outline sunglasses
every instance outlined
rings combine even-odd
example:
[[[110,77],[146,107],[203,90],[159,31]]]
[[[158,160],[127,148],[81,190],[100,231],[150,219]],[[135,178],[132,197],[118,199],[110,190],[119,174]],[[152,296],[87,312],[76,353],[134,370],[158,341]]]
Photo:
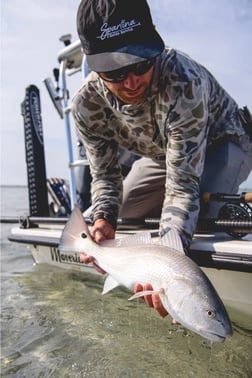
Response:
[[[137,76],[140,76],[144,74],[149,71],[152,66],[154,65],[155,59],[150,59],[142,62],[125,67],[124,67],[120,69],[106,72],[100,72],[98,73],[101,78],[105,81],[112,83],[119,83],[123,81],[128,77],[129,73],[132,73]]]

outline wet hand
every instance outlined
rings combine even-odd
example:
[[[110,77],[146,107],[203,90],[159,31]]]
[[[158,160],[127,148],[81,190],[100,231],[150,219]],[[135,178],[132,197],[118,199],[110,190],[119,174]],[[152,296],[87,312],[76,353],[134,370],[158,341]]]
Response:
[[[90,229],[90,233],[93,239],[96,243],[100,243],[102,241],[115,238],[115,231],[111,225],[107,220],[103,219],[97,219],[94,224]]]
[[[105,271],[100,267],[98,265],[95,261],[95,259],[91,256],[84,254],[86,253],[81,253],[80,256],[80,261],[83,263],[87,264],[92,263],[94,268],[100,273],[102,274],[106,274],[106,271]]]
[[[158,294],[153,294],[151,295],[145,295],[144,298],[145,302],[147,306],[152,307],[157,311],[160,316],[165,317],[169,314],[163,306],[162,303]],[[134,288],[134,292],[136,293],[142,291],[148,291],[153,290],[152,286],[149,283],[142,285],[138,283],[136,283]],[[171,322],[174,324],[178,324],[177,325],[179,324],[175,319]]]
[[[156,311],[163,317],[167,316],[169,314],[168,313],[163,306],[161,302],[160,298],[158,294],[153,294],[151,295],[145,295],[144,298],[145,302],[147,306],[155,308]],[[148,283],[143,285],[137,283],[136,285],[135,283],[134,292],[136,293],[142,291],[148,291],[153,290],[152,286],[149,284]]]
[[[99,243],[105,240],[112,239],[116,238],[115,237],[115,232],[112,226],[104,219],[97,219],[93,226],[90,229],[90,234],[93,239],[96,243]],[[103,270],[103,269],[98,266],[93,257],[88,255],[84,253],[83,253],[81,254],[80,255],[80,261],[86,264],[93,263],[94,268],[100,273],[103,274],[107,273]]]

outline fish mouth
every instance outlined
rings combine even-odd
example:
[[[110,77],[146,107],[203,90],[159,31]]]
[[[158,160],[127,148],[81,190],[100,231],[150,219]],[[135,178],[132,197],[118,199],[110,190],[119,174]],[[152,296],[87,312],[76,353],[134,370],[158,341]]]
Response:
[[[198,333],[202,336],[206,338],[210,341],[213,342],[217,342],[221,343],[225,341],[225,339],[232,336],[232,332],[226,333],[225,335],[221,335],[217,333],[207,331],[200,329],[202,330],[198,330]]]
[[[232,324],[229,322],[223,322],[219,321],[214,325],[216,326],[208,327],[198,326],[196,332],[207,339],[212,342],[217,342],[221,343],[225,341],[225,339],[232,336],[233,335],[233,331]]]
[[[216,342],[223,343],[225,341],[226,337],[227,336],[223,336],[216,334],[212,333],[207,335],[208,339],[212,342]]]

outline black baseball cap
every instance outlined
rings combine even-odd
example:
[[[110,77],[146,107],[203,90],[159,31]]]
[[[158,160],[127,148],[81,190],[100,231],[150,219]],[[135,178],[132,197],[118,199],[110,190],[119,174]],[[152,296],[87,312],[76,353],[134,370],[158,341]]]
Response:
[[[77,11],[77,31],[90,69],[99,72],[103,72],[115,70],[156,57],[161,54],[164,49],[164,42],[156,30],[152,20],[149,7],[146,0],[82,0]]]

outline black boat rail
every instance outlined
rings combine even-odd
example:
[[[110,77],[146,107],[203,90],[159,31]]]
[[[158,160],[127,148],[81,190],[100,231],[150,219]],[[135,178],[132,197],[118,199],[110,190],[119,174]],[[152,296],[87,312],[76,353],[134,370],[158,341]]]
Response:
[[[252,220],[241,220],[219,219],[215,219],[208,218],[204,219],[201,219],[198,225],[196,232],[201,233],[217,232],[221,232],[232,233],[232,237],[235,233],[239,234],[243,234],[238,238],[245,236],[247,234],[252,233]],[[3,217],[0,219],[0,223],[6,223],[19,224],[20,227],[26,229],[38,227],[41,225],[65,225],[69,218],[67,217],[44,217],[24,216],[18,217]],[[135,229],[154,229],[159,227],[159,219],[155,219],[147,218],[143,219],[137,218],[118,218],[118,230],[126,229],[130,230]],[[86,224],[91,224],[90,218],[85,218]]]

